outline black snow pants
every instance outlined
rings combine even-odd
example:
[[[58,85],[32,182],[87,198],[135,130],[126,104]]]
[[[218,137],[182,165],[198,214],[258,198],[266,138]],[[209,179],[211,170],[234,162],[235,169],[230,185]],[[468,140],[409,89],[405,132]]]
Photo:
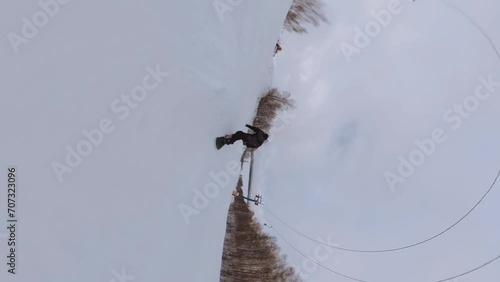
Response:
[[[238,131],[231,135],[231,136],[229,140],[228,141],[229,144],[233,144],[235,142],[239,140],[242,140],[245,145],[248,143],[248,137],[251,135],[241,131]]]

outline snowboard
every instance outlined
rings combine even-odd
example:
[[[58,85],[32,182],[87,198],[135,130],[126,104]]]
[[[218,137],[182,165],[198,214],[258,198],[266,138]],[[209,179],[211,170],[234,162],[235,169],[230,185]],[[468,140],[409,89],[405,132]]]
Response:
[[[225,137],[217,137],[215,141],[217,142],[215,142],[217,150],[220,150],[225,144]]]

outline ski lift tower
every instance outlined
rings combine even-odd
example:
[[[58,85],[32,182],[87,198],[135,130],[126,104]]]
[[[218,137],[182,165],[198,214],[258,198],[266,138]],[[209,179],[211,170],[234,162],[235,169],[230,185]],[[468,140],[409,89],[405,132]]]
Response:
[[[257,195],[252,199],[245,196],[241,193],[237,191],[233,191],[232,195],[236,198],[240,198],[245,199],[248,201],[254,202],[255,205],[261,205],[262,203],[263,198],[262,195]]]

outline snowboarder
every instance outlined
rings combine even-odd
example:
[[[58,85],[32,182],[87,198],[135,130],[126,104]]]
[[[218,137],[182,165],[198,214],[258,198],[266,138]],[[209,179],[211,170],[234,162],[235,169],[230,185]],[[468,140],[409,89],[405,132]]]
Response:
[[[261,146],[269,137],[267,133],[256,127],[247,124],[246,127],[254,131],[253,135],[241,131],[237,131],[237,132],[231,135],[227,135],[223,137],[216,137],[216,144],[218,150],[223,146],[232,144],[238,140],[242,140],[243,144],[249,148],[257,148]]]
[[[281,46],[279,41],[278,41],[275,46],[274,54],[273,56],[277,54],[278,52],[282,50]]]

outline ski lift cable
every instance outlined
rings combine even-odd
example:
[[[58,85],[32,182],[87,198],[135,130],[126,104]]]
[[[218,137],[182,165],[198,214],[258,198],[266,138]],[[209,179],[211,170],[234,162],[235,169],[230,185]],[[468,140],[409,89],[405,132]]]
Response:
[[[477,22],[461,9],[455,5],[446,0],[441,0],[443,3],[452,9],[456,11],[464,17],[482,34],[488,41],[490,45],[495,52],[498,59],[500,59],[500,54],[499,50],[495,46],[494,42],[486,32]]]
[[[430,241],[444,234],[453,228],[466,218],[473,211],[477,208],[491,191],[500,176],[500,169],[495,178],[489,188],[479,200],[467,213],[454,223],[450,226],[437,234],[424,240],[408,245],[400,247],[383,249],[375,250],[376,249],[371,250],[351,248],[344,248],[336,246],[321,242],[299,231],[292,227],[284,221],[273,212],[267,206],[263,207],[280,222],[294,232],[299,235],[309,240],[322,245],[330,247],[335,249],[349,252],[366,253],[381,253],[398,251],[406,249],[420,245]]]
[[[295,247],[278,232],[276,228],[272,228],[277,235],[288,245],[306,259],[310,261],[316,265],[330,272],[348,279],[355,281],[363,282],[367,282],[369,281],[357,278],[341,273],[323,265],[306,255]],[[452,277],[447,278],[433,281],[434,282],[443,282],[462,277],[469,274],[479,270],[485,267],[499,259],[500,259],[500,254],[494,258],[472,269],[459,274]],[[265,220],[269,222],[268,219],[264,216]]]
[[[483,196],[465,215],[452,225],[443,231],[436,235],[420,242],[403,247],[383,250],[361,250],[342,248],[325,244],[307,236],[296,230],[291,227],[274,214],[269,208],[265,207],[272,215],[286,226],[297,233],[317,243],[341,250],[355,252],[387,252],[401,250],[413,247],[425,243],[438,237],[450,230],[468,216],[483,200],[487,196],[494,186],[497,180],[500,175],[500,171],[499,171],[490,187]],[[476,27],[489,42],[495,52],[497,57],[500,59],[500,53],[489,36],[480,25],[467,15],[464,11],[445,0],[441,0],[444,4],[457,11]],[[349,276],[333,270],[313,260],[296,248],[289,242],[274,228],[272,228],[277,235],[294,250],[318,266],[323,268],[328,271],[341,276],[355,281],[366,282],[368,281]],[[461,277],[476,271],[500,259],[500,254],[498,256],[479,266],[455,276],[440,280],[434,282],[442,282]],[[264,214],[264,218],[269,222],[269,221]]]
[[[498,256],[486,262],[479,266],[468,271],[462,273],[458,275],[448,278],[436,281],[434,282],[443,282],[458,278],[459,278],[474,272],[494,262],[499,259],[500,259],[500,255],[498,255]]]
[[[349,248],[343,248],[330,245],[320,242],[312,238],[293,228],[282,220],[269,209],[270,208],[265,207],[276,219],[292,230],[296,233],[314,242],[330,247],[340,250],[351,252],[368,253],[377,253],[390,252],[402,250],[417,246],[423,244],[432,240],[444,234],[453,228],[468,216],[483,200],[487,196],[494,186],[500,174],[500,170],[490,187],[483,196],[465,215],[452,225],[441,232],[425,240],[416,243],[401,247],[388,249],[376,250],[365,250]],[[456,11],[468,20],[487,40],[494,51],[498,59],[500,59],[500,53],[496,47],[493,41],[483,28],[479,24],[460,8],[451,3],[446,0],[441,0],[445,5],[452,9]]]
[[[329,268],[317,262],[309,257],[299,250],[283,237],[276,229],[277,228],[271,228],[283,241],[293,249],[300,254],[305,258],[309,260],[318,266],[330,272],[343,277],[356,281],[361,282],[369,282],[366,280],[364,280],[349,276]],[[265,218],[268,223],[269,221],[264,214],[264,218]]]

